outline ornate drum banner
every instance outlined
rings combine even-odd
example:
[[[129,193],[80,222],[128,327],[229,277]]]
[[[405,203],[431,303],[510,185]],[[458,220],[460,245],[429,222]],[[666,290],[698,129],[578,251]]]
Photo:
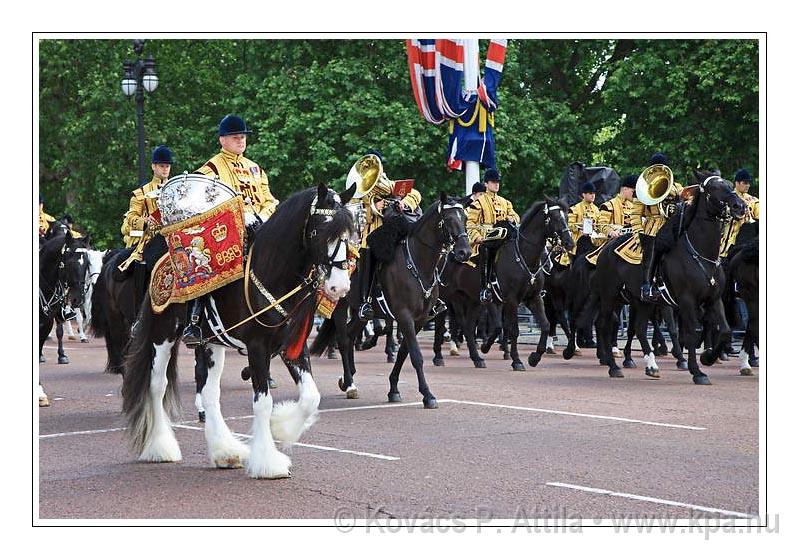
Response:
[[[239,196],[226,201],[199,215],[162,228],[161,233],[167,241],[171,270],[163,275],[162,281],[171,274],[174,280],[172,292],[169,299],[169,303],[182,303],[208,293],[243,277],[244,273],[244,254],[243,243],[244,237],[243,202]]]

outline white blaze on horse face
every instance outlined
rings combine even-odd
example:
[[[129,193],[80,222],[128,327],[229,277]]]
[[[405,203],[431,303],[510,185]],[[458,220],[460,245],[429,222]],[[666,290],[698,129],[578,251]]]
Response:
[[[335,301],[347,295],[350,287],[350,278],[348,272],[336,266],[334,266],[324,284],[324,289],[327,296],[331,299]],[[330,260],[334,262],[342,262],[347,260],[347,242],[338,239],[328,243],[328,255]]]

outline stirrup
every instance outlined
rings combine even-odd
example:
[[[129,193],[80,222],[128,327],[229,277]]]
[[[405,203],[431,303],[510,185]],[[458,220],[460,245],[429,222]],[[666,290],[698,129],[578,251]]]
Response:
[[[198,324],[194,323],[190,323],[185,328],[182,334],[182,339],[185,345],[189,348],[193,348],[200,345],[202,341],[202,333]]]
[[[369,302],[364,302],[359,308],[357,313],[360,320],[368,321],[374,317],[374,310]]]
[[[490,303],[492,300],[492,291],[487,287],[485,287],[480,290],[479,297],[480,303],[483,305]]]

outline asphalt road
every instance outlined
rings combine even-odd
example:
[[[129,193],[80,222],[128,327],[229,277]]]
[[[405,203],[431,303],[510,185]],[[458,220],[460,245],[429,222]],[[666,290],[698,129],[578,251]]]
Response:
[[[756,515],[759,506],[758,369],[754,377],[740,377],[735,359],[706,369],[714,385],[695,387],[688,372],[676,370],[673,358],[659,358],[662,379],[646,378],[643,360],[622,379],[611,379],[589,351],[567,362],[558,356],[545,356],[538,367],[515,373],[495,348],[486,358],[487,369],[476,370],[466,356],[446,358],[446,367],[433,367],[430,333],[422,334],[428,381],[441,406],[436,410],[423,410],[412,366],[407,362],[401,375],[402,404],[387,404],[389,364],[380,350],[356,353],[360,400],[347,400],[335,383],[342,370],[338,361],[315,357],[313,372],[322,395],[320,419],[292,451],[292,479],[252,481],[243,470],[219,470],[209,467],[201,425],[196,420],[191,354],[182,348],[179,365],[184,421],[175,427],[184,461],[174,464],[140,464],[127,445],[121,413],[120,376],[102,373],[106,352],[101,340],[66,343],[71,364],[57,366],[54,342],[47,341],[39,375],[53,405],[39,410],[39,519],[44,523],[60,519],[122,520],[129,519],[322,519],[348,525],[352,520],[395,519],[487,520],[532,518],[564,520],[645,516],[682,518]],[[246,359],[229,350],[222,382],[222,411],[233,431],[247,437],[250,431],[252,391],[238,376]],[[296,397],[295,387],[279,359],[271,369],[278,382],[275,401]]]

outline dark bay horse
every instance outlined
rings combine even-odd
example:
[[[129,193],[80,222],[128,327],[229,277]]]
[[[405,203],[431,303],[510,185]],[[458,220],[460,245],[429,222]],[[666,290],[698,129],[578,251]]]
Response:
[[[206,414],[205,432],[210,462],[219,468],[238,468],[245,462],[247,473],[254,478],[278,478],[290,476],[291,459],[276,448],[274,437],[286,446],[294,443],[315,420],[320,396],[312,376],[306,341],[316,306],[316,289],[320,284],[333,301],[347,294],[349,284],[346,269],[346,240],[353,228],[352,218],[337,194],[323,186],[296,193],[277,206],[275,213],[257,230],[251,245],[249,296],[254,311],[267,309],[271,301],[288,296],[281,304],[283,311],[274,306],[254,319],[245,299],[245,280],[237,280],[208,294],[208,306],[216,310],[229,336],[247,347],[248,365],[246,370],[253,387],[253,437],[249,448],[233,435],[224,420],[219,406],[220,381],[224,366],[225,349],[215,344],[206,320],[201,321],[202,336],[209,342],[202,353],[208,368],[208,376],[201,395]],[[145,298],[126,358],[123,388],[123,408],[134,448],[142,461],[165,462],[181,460],[181,453],[170,422],[178,413],[178,391],[176,381],[177,344],[186,322],[186,304],[172,304],[159,315],[152,312],[149,293]],[[268,382],[269,357],[280,354],[299,389],[299,400],[274,405]]]
[[[673,228],[677,239],[672,249],[662,257],[660,269],[668,294],[662,293],[663,303],[668,305],[670,296],[677,305],[680,329],[680,342],[689,352],[688,365],[695,384],[708,385],[710,381],[697,364],[696,350],[698,335],[697,331],[704,309],[710,324],[714,325],[716,344],[701,355],[702,364],[708,366],[714,363],[730,337],[730,328],[725,319],[721,296],[725,281],[719,258],[720,242],[720,221],[729,213],[738,219],[745,211],[744,203],[735,195],[729,182],[716,175],[701,173],[695,175],[700,184],[688,188],[694,191],[692,203],[684,203],[662,228]],[[611,378],[623,376],[611,352],[614,312],[622,300],[629,301],[632,308],[636,307],[634,329],[642,347],[646,363],[645,374],[658,378],[658,366],[646,335],[646,326],[651,316],[654,304],[641,301],[637,294],[642,282],[641,265],[632,265],[622,260],[613,250],[626,240],[628,236],[623,236],[609,243],[598,259],[596,272],[592,280],[592,298],[599,303],[597,318],[598,350],[608,366]]]
[[[79,308],[83,303],[87,287],[89,260],[87,252],[91,249],[90,237],[73,238],[68,229],[63,235],[56,235],[48,240],[39,249],[39,362],[45,361],[42,351],[44,342],[55,322],[58,345],[58,364],[68,364],[69,360],[63,348],[63,319],[58,316],[64,305],[68,304],[74,309]]]
[[[542,271],[541,258],[547,238],[559,238],[564,246],[571,250],[574,243],[567,227],[566,216],[568,209],[565,202],[545,197],[544,201],[534,203],[522,217],[518,230],[497,251],[495,266],[497,281],[501,292],[503,329],[510,345],[512,368],[517,372],[525,369],[517,351],[518,325],[518,305],[523,302],[536,316],[541,332],[537,347],[529,356],[528,363],[532,368],[537,365],[545,351],[549,327],[541,295],[544,283]],[[485,367],[485,363],[477,352],[475,340],[476,321],[481,307],[478,299],[480,287],[480,272],[477,268],[466,265],[453,266],[443,285],[442,293],[447,301],[451,302],[463,328],[471,359],[476,367]],[[489,333],[481,348],[482,352],[487,353],[499,334],[499,329],[495,327],[494,332]]]
[[[428,313],[438,297],[441,271],[451,252],[456,261],[463,262],[469,255],[469,246],[465,229],[465,212],[459,201],[441,193],[439,198],[412,227],[410,232],[395,250],[393,261],[383,264],[377,273],[388,307],[403,338],[390,377],[389,402],[399,402],[401,398],[397,386],[402,366],[409,354],[417,375],[419,392],[423,395],[424,408],[438,408],[437,400],[430,390],[424,375],[423,360],[416,335],[428,320]],[[338,325],[330,318],[324,322],[311,349],[312,353],[321,355],[336,335],[342,358],[344,374],[338,385],[344,391],[354,390],[353,377],[355,370],[353,347],[353,336],[363,325],[356,312],[358,305],[356,283],[358,277],[355,273],[349,304],[352,317],[344,329],[342,323],[343,311],[340,312]],[[376,317],[384,314],[376,307]],[[337,307],[345,306],[344,300]]]

